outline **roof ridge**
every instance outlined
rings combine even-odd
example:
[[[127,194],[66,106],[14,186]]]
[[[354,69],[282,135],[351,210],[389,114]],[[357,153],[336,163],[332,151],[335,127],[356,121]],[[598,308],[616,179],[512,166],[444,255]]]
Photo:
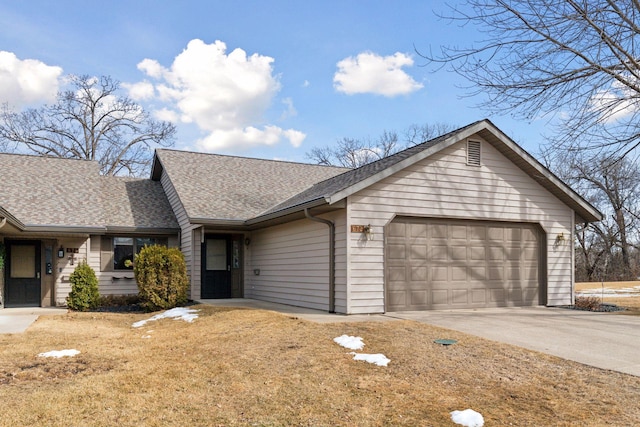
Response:
[[[97,164],[98,162],[95,160],[86,159],[78,158],[72,158],[53,156],[37,154],[20,153],[0,152],[0,155],[4,156],[27,157],[25,158],[36,159],[61,160],[72,161],[80,161],[89,163],[93,163]]]
[[[345,171],[351,170],[351,168],[341,166],[317,164],[290,160],[271,159],[267,159],[254,157],[235,155],[202,152],[186,150],[162,148],[155,149],[159,152],[165,151],[178,152],[176,153],[210,156],[214,156],[228,158],[233,158],[247,160],[253,160],[263,162],[281,163],[298,165],[319,167],[332,168],[345,169]]]

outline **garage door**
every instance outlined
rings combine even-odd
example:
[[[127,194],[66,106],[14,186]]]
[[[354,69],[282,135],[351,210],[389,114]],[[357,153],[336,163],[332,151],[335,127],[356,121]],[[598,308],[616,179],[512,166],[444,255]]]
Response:
[[[398,218],[387,227],[386,252],[386,311],[393,311],[538,305],[543,297],[543,289],[540,285],[540,268],[539,232],[536,226],[529,224],[497,223],[493,222]]]

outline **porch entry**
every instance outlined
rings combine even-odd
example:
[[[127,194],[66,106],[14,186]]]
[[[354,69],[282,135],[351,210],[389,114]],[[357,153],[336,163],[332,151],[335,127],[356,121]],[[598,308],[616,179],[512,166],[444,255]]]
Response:
[[[242,275],[242,235],[205,235],[202,247],[202,264],[201,299],[243,298]]]
[[[39,307],[41,303],[41,243],[38,241],[13,241],[9,240],[5,242],[6,253],[5,272],[5,307]]]

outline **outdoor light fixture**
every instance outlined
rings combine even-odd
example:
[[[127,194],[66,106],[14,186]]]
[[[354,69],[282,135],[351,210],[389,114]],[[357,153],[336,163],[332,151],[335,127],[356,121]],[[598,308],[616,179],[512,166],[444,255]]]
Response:
[[[244,242],[246,246],[249,246],[251,241],[250,238],[245,238]]]
[[[60,248],[58,250],[57,254],[58,258],[64,258],[65,254],[64,249],[61,245]]]

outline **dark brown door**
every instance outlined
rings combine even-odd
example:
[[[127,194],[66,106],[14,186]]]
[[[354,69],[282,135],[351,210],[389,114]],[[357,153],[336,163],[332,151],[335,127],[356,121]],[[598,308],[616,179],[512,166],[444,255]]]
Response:
[[[40,242],[36,241],[8,241],[6,244],[6,255],[7,261],[5,267],[5,307],[25,307],[40,306],[41,301],[41,274],[40,270],[41,258],[41,249]]]
[[[202,245],[202,264],[201,299],[212,299],[231,298],[231,241],[230,236],[214,235],[207,235]]]

